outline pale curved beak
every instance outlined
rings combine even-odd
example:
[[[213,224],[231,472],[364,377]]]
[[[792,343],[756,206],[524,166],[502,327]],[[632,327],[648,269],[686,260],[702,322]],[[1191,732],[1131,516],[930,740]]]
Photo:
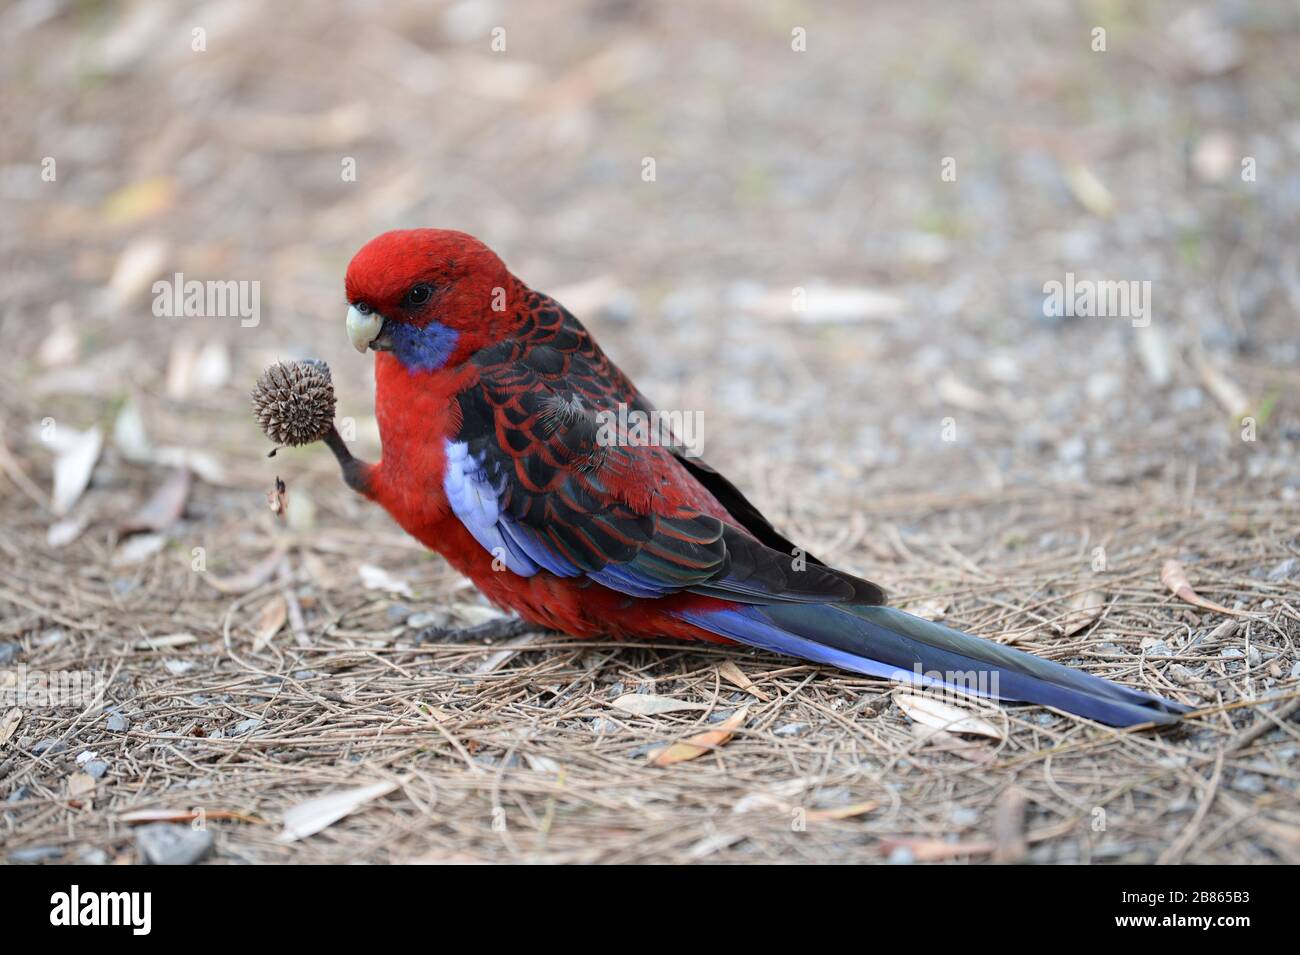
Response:
[[[381,315],[373,311],[368,314],[363,314],[354,306],[350,306],[347,313],[346,327],[349,340],[357,351],[364,353],[370,345],[381,333],[384,319]]]

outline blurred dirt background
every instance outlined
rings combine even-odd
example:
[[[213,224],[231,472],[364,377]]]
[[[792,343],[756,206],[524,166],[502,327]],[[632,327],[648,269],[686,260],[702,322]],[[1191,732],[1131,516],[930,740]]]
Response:
[[[0,229],[0,408],[0,691],[32,672],[90,671],[107,683],[83,706],[0,705],[0,859],[12,862],[771,861],[1300,862],[1297,750],[1300,382],[1300,8],[1290,2],[727,2],[188,3],[15,0],[0,10]],[[378,457],[369,363],[346,343],[342,275],[352,253],[376,232],[421,224],[466,230],[492,245],[523,280],[565,302],[660,407],[703,412],[705,454],[810,550],[880,582],[908,609],[1203,708],[1172,733],[1118,732],[1033,707],[976,707],[986,735],[937,733],[906,713],[889,685],[738,648],[631,645],[531,634],[506,645],[415,640],[426,627],[481,623],[495,614],[448,568],[345,489],[323,447],[267,456],[246,393],[268,361],[312,355],[329,361],[358,454]],[[1150,281],[1150,323],[1044,314],[1044,283],[1078,278]],[[260,319],[156,317],[152,283],[173,277],[260,282]],[[735,735],[691,761],[655,766],[658,748],[725,724]],[[1196,606],[1170,589],[1166,562],[1177,561],[1194,592],[1236,614]],[[668,697],[690,708],[639,716],[627,697]],[[305,839],[281,839],[286,817],[317,823],[344,816]],[[273,516],[265,496],[277,475],[289,484],[287,517]]]

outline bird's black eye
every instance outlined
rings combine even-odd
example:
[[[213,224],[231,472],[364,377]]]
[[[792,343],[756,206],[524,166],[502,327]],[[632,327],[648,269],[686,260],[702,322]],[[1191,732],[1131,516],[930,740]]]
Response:
[[[414,306],[418,306],[427,302],[431,298],[432,291],[429,285],[421,283],[412,287],[407,294],[406,299],[407,304]]]
[[[368,303],[363,301],[355,303],[355,307],[357,311],[364,315],[370,314],[372,310]]]

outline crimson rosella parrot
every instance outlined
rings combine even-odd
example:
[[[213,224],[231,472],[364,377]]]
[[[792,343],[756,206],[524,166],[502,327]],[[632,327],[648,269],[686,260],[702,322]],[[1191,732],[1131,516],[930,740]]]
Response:
[[[881,587],[808,556],[783,536],[728,479],[682,449],[663,443],[611,440],[597,424],[621,406],[651,415],[652,406],[563,305],[514,278],[498,256],[470,235],[455,231],[418,229],[383,233],[354,256],[346,273],[347,333],[358,351],[375,351],[376,409],[383,459],[372,466],[356,459],[337,440],[331,443],[348,485],[385,508],[399,525],[470,579],[489,599],[530,623],[576,636],[664,637],[740,643],[873,676],[962,689],[1001,699],[1041,704],[1112,725],[1176,722],[1186,707],[885,606]]]

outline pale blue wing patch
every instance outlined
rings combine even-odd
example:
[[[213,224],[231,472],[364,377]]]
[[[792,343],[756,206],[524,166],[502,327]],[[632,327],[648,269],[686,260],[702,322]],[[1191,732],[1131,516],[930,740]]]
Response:
[[[475,539],[489,552],[515,574],[527,577],[538,573],[538,565],[503,528],[504,522],[499,509],[500,491],[491,481],[484,467],[469,453],[467,443],[447,440],[445,444],[446,464],[443,482],[445,492],[453,512]]]
[[[532,528],[520,525],[500,512],[500,487],[494,484],[482,463],[470,453],[466,442],[445,442],[446,466],[443,484],[450,505],[459,520],[480,544],[511,571],[520,576],[534,576],[540,568],[561,577],[582,576],[583,571],[547,545]],[[614,564],[586,575],[606,587],[634,597],[659,597],[678,588],[669,586],[658,586]]]

